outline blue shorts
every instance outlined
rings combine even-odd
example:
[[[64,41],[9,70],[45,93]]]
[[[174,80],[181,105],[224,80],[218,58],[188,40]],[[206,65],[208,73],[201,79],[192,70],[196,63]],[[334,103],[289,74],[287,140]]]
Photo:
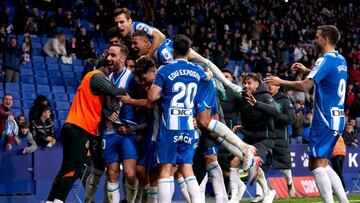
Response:
[[[206,148],[204,149],[203,154],[204,156],[209,155],[217,155],[218,153],[218,147],[214,146],[212,147]]]
[[[317,127],[313,127],[310,129],[309,142],[308,153],[309,157],[330,158],[334,147],[340,135],[338,131],[336,131],[332,130],[325,126],[315,126]]]
[[[216,92],[215,87],[212,81],[208,81],[205,86],[204,84],[199,88],[197,98],[197,102],[198,102],[196,110],[197,113],[200,113],[206,110],[207,109],[211,109],[211,117],[217,113],[218,113],[218,105]]]
[[[157,163],[162,164],[179,164],[177,165],[186,164],[192,164],[194,153],[195,151],[193,147],[195,141],[194,130],[169,130],[162,126],[161,126],[159,130],[158,138],[156,143],[157,149]]]
[[[139,157],[137,161],[137,165],[140,165],[145,167],[147,172],[149,173],[153,173],[157,172],[156,161],[156,142],[152,141],[151,140],[151,136],[147,136],[147,137],[140,141],[139,145],[138,153],[139,151]]]
[[[136,140],[134,135],[120,135],[116,133],[112,134],[105,134],[103,135],[103,139],[104,159],[106,164],[112,163],[115,162],[120,162],[124,160],[133,159],[137,160]]]

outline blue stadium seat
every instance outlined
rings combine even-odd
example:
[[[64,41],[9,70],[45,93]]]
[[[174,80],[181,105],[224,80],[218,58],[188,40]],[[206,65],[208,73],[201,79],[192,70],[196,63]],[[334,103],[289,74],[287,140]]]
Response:
[[[18,35],[17,38],[17,44],[21,44],[24,40],[24,35]]]
[[[38,48],[42,49],[42,45],[40,41],[39,43],[32,43],[33,48]]]
[[[84,69],[82,65],[74,65],[73,69],[74,67],[74,72],[78,72],[82,73],[83,69]]]
[[[60,110],[58,111],[57,112],[57,119],[60,120],[66,120],[66,119],[68,112],[69,111],[64,111]]]
[[[20,99],[13,99],[13,104],[12,108],[17,108],[21,109],[22,107],[22,103]]]
[[[20,69],[20,75],[23,76],[33,76],[33,70],[31,69]]]
[[[58,64],[47,64],[47,70],[50,71],[59,71],[60,69]]]
[[[64,93],[54,93],[53,96],[54,96],[54,100],[57,101],[69,101],[68,95]]]
[[[49,83],[49,81],[47,77],[43,77],[37,76],[35,78],[35,84],[37,84],[48,85]]]
[[[76,79],[72,78],[64,78],[64,84],[68,87],[77,87],[78,85],[78,83]]]
[[[31,84],[21,84],[21,87],[22,91],[33,92],[35,92],[35,85]]]
[[[22,96],[22,97],[24,101],[27,100],[34,100],[36,97],[37,96],[35,92],[31,92],[25,91],[24,90],[21,92]],[[24,103],[25,105],[25,102]]]
[[[56,109],[59,110],[65,110],[65,111],[69,110],[70,106],[70,103],[68,102],[55,102],[56,104]]]
[[[74,98],[75,94],[76,93],[68,93],[69,95],[69,101],[72,102]]]
[[[65,88],[64,86],[60,86],[54,85],[56,86],[52,86],[52,93],[66,93]]]
[[[31,42],[34,43],[41,43],[41,41],[40,37],[33,37],[32,35],[31,40]]]
[[[60,77],[53,77],[55,78],[50,77],[49,81],[51,86],[55,86],[53,85],[58,86],[63,86],[64,84],[63,79]]]
[[[66,90],[67,88],[67,93],[70,94],[75,94],[78,88],[78,87],[67,86]]]
[[[34,77],[30,76],[20,76],[20,82],[24,84],[34,84]]]
[[[24,97],[23,102],[23,108],[26,109],[30,109],[32,106],[34,102],[34,99],[25,99]]]
[[[57,57],[52,57],[46,56],[46,64],[58,64],[59,62],[59,58]]]
[[[36,70],[34,71],[35,73],[35,77],[48,77],[48,75],[46,71],[47,70]]]
[[[37,86],[36,84],[37,93],[40,94],[50,93],[51,92],[50,87],[49,85],[42,85],[38,84]]]
[[[76,76],[77,75],[73,72],[68,71],[64,71],[63,73],[62,71],[63,78],[66,79],[70,79],[74,80],[74,79]]]
[[[34,60],[32,60],[34,63],[39,62],[40,63],[44,63],[45,61],[44,62],[44,57],[43,56],[39,56],[33,55],[32,58]]]
[[[56,70],[48,70],[48,74],[50,78],[54,78],[58,77],[61,78],[62,77],[61,72],[62,71]]]
[[[32,68],[33,67],[32,63],[25,63],[27,64],[22,64],[20,65],[20,69],[25,68]]]
[[[41,38],[41,42],[43,45],[47,42],[49,38],[45,36],[42,36]]]
[[[19,91],[9,90],[5,90],[5,93],[8,94],[12,95],[13,99],[20,99],[21,97],[20,92]]]
[[[45,63],[34,62],[33,64],[33,68],[35,71],[40,70],[46,70],[46,66]]]
[[[20,85],[17,83],[5,83],[5,89],[8,90],[15,91],[19,91],[20,89]]]
[[[66,72],[72,72],[73,70],[72,66],[70,65],[61,64],[60,67],[60,68],[63,73]]]
[[[77,65],[82,66],[83,65],[83,61],[80,59],[73,59],[72,62],[73,65]]]
[[[43,54],[43,52],[42,48],[33,48],[33,52],[32,55],[35,56],[42,56]]]

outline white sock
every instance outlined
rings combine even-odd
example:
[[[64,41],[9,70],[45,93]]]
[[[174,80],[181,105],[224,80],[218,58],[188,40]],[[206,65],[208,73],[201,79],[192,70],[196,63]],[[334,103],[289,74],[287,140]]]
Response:
[[[114,183],[108,182],[107,185],[107,193],[108,199],[110,203],[119,203],[120,199],[120,195],[119,186],[118,182]]]
[[[260,182],[256,181],[255,186],[256,192],[256,196],[262,196],[263,197],[264,196],[262,186],[258,183]]]
[[[209,60],[207,60],[207,66],[212,72],[215,78],[222,82],[225,86],[230,87],[233,83],[229,80],[228,80],[217,66]]]
[[[347,203],[349,202],[344,189],[345,188],[341,187],[340,188],[340,184],[342,186],[342,182],[341,181],[337,173],[336,173],[329,165],[325,167],[326,172],[331,182],[332,188],[336,195],[339,199],[341,203]]]
[[[264,195],[268,194],[269,191],[270,193],[270,190],[268,186],[266,178],[263,170],[261,169],[263,168],[259,168],[258,173],[257,179],[256,179],[257,181],[260,185],[262,189]]]
[[[171,192],[171,196],[173,196],[175,188],[174,180],[174,176],[170,176],[169,180],[170,178],[170,185],[171,187],[170,186]]]
[[[158,203],[158,187],[150,187],[150,188],[148,192],[148,202],[151,203]]]
[[[206,174],[201,182],[200,186],[199,184],[200,190],[200,196],[202,200],[202,202],[205,202],[205,197],[206,187],[208,180],[208,174]]]
[[[220,166],[218,162],[219,161],[214,161],[208,164],[207,163],[206,169],[208,173],[214,190],[216,201],[217,203],[228,202],[226,190],[224,183],[223,174]]]
[[[52,201],[47,201],[44,203],[55,203]]]
[[[237,135],[224,124],[216,120],[212,119],[211,120],[207,128],[210,132],[214,132],[220,135],[221,138],[227,141],[227,143],[229,143],[239,148],[241,152],[246,153],[246,149],[248,148],[248,145],[241,140]],[[241,156],[243,155],[237,154],[233,154],[236,156]]]
[[[92,170],[86,181],[85,192],[85,202],[91,202],[93,199],[97,190],[97,189],[100,179],[104,172],[103,170],[99,170],[99,169],[92,168]]]
[[[239,182],[240,178],[238,172],[238,168],[230,168],[230,185],[231,195],[230,202],[238,202],[237,198],[238,192]]]
[[[55,198],[54,203],[65,203],[63,201],[56,199]]]
[[[190,200],[190,196],[188,192],[187,185],[183,177],[181,177],[176,180],[179,186],[181,191],[185,198],[188,203],[192,202]]]
[[[142,202],[146,203],[148,199],[148,193],[150,186],[148,183],[147,185],[141,186],[143,185],[139,185],[139,187],[136,197],[135,202]]]
[[[167,203],[171,202],[172,198],[171,191],[171,182],[170,178],[160,178],[158,182],[158,202],[161,203]]]
[[[234,155],[238,157],[242,160],[243,160],[243,156],[242,152],[239,148],[234,145],[230,143],[226,140],[220,137],[216,138],[216,139],[221,145],[222,146],[228,151]]]
[[[335,202],[333,200],[332,191],[331,182],[329,178],[325,169],[326,168],[320,167],[317,168],[311,171],[315,179],[316,184],[325,203],[331,203]],[[340,184],[339,187],[341,184],[340,182]]]
[[[126,198],[127,202],[131,203],[135,202],[136,197],[138,189],[138,182],[137,179],[134,185],[130,185],[126,180],[125,182],[126,194]]]
[[[282,169],[284,170],[279,170],[284,174],[287,184],[287,185],[291,185],[292,183],[292,173],[290,169]]]
[[[192,203],[198,203],[202,202],[202,199],[200,195],[200,188],[197,181],[195,176],[190,176],[186,178],[185,179],[186,183],[188,188],[188,190],[190,197]]]

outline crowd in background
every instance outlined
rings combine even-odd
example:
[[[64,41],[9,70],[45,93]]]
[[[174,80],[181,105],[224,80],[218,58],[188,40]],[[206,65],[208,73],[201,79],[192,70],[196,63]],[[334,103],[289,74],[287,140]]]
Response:
[[[21,0],[13,2],[15,10],[11,10],[2,2],[0,17],[0,53],[3,57],[3,71],[19,73],[20,64],[31,60],[32,48],[30,36],[46,36],[50,39],[44,46],[44,56],[75,56],[81,59],[95,58],[99,54],[93,44],[96,39],[103,37],[106,30],[113,25],[112,12],[115,7],[128,7],[132,12],[132,18],[137,21],[141,21],[160,29],[167,37],[171,37],[178,33],[184,33],[193,40],[193,49],[230,73],[234,77],[234,81],[241,84],[243,76],[250,72],[260,72],[263,76],[270,75],[275,75],[288,80],[301,80],[306,76],[290,71],[290,67],[293,62],[301,62],[310,68],[318,57],[316,47],[313,42],[317,24],[335,24],[339,29],[342,37],[337,49],[346,59],[348,66],[348,85],[346,89],[346,111],[349,118],[349,123],[353,128],[351,133],[350,127],[345,130],[356,138],[360,124],[360,27],[359,6],[356,1],[339,2],[302,0],[289,2],[264,0],[256,1],[238,1],[234,0],[220,1],[212,1],[200,0],[196,1],[182,0],[169,1],[165,0],[144,1],[98,0],[89,1],[73,0],[54,0],[50,1],[38,0]],[[293,143],[306,143],[306,138],[312,115],[311,111],[313,99],[311,94],[299,92],[287,91],[286,94],[293,103],[296,113],[296,120],[292,127]],[[15,38],[10,41],[9,34],[24,35],[24,42],[16,42]],[[69,29],[73,32],[72,36],[57,33],[59,27]],[[5,63],[5,57],[16,58],[10,64]],[[16,75],[12,78],[6,79],[7,82],[17,82]]]

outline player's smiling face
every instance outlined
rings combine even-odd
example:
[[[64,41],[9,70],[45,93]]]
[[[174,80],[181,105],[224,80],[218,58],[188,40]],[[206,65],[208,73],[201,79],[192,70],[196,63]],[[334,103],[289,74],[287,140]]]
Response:
[[[130,37],[131,32],[131,28],[132,20],[126,18],[125,14],[121,14],[117,16],[114,19],[115,22],[117,27],[118,27],[121,35],[123,37],[129,36]]]
[[[248,79],[243,82],[245,91],[248,92],[252,93],[252,94],[256,92],[259,86],[259,83],[256,81],[252,79]]]
[[[120,52],[121,48],[118,46],[111,46],[108,50],[106,58],[107,62],[109,66],[110,68],[111,66],[111,71],[115,71],[115,73],[118,69],[123,67],[125,63],[126,57]]]

